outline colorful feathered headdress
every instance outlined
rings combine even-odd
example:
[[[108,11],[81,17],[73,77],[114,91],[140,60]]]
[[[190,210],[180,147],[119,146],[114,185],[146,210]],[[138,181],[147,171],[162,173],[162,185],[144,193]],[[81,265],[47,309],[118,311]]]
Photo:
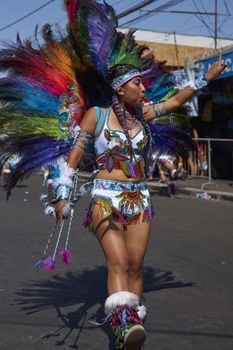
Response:
[[[4,164],[11,156],[19,155],[21,160],[18,164],[8,184],[9,194],[11,189],[17,182],[43,166],[48,168],[62,156],[67,154],[72,146],[76,130],[87,108],[96,105],[106,104],[112,96],[112,89],[106,78],[109,67],[119,64],[133,64],[141,73],[143,82],[147,89],[146,96],[154,102],[158,102],[174,92],[173,85],[161,68],[161,63],[157,62],[151,54],[145,54],[147,47],[136,43],[133,29],[125,34],[117,30],[117,19],[112,7],[105,3],[99,3],[93,0],[65,0],[64,4],[68,15],[67,32],[64,36],[53,32],[50,25],[46,25],[43,29],[43,42],[39,43],[37,36],[37,29],[34,43],[28,40],[23,42],[17,37],[16,44],[11,44],[0,51],[0,71],[6,73],[5,77],[0,80],[0,99],[5,106],[0,111],[0,131],[7,136],[0,142],[0,161]]]

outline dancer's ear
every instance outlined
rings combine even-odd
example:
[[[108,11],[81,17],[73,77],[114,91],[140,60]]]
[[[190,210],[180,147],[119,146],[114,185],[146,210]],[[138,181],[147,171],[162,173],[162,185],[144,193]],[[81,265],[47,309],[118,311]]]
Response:
[[[124,95],[124,87],[120,86],[122,87],[119,87],[116,91],[118,95],[123,97]]]

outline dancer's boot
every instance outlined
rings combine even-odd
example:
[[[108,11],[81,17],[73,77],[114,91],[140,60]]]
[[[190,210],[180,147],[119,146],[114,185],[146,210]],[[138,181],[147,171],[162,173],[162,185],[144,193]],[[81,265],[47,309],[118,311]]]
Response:
[[[138,296],[132,293],[126,291],[122,291],[113,294],[108,297],[105,303],[105,312],[107,316],[108,323],[109,323],[116,338],[115,345],[116,349],[135,350],[139,350],[143,349],[143,345],[145,341],[146,335],[143,323],[143,320],[139,317],[140,311],[139,300]]]

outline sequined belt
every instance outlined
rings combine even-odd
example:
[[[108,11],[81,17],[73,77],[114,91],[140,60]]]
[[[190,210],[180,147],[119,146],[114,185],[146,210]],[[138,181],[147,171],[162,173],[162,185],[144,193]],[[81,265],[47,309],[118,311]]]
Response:
[[[128,181],[120,181],[105,179],[95,179],[93,183],[93,190],[97,189],[100,190],[122,191],[131,192],[142,191],[147,190],[147,186],[145,182],[145,181],[130,182]]]

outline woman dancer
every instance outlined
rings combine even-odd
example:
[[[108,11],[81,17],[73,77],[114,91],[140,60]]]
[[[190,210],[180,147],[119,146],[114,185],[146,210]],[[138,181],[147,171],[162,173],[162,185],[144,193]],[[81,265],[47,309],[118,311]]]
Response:
[[[108,297],[105,304],[106,317],[116,336],[116,347],[136,350],[143,346],[145,335],[143,320],[146,315],[146,309],[141,304],[143,286],[142,275],[142,266],[149,238],[150,222],[153,215],[151,200],[144,181],[145,175],[144,152],[148,155],[156,149],[162,152],[182,153],[188,141],[180,131],[168,126],[159,127],[150,122],[155,118],[173,111],[193,96],[196,90],[205,85],[225,68],[220,56],[219,61],[211,67],[206,75],[192,82],[181,92],[163,102],[156,103],[163,100],[167,92],[165,81],[159,74],[158,65],[150,55],[143,55],[145,48],[137,45],[134,40],[132,31],[125,35],[116,31],[117,22],[112,8],[107,5],[85,0],[65,0],[69,21],[67,37],[58,39],[52,34],[50,26],[45,26],[43,33],[45,44],[35,47],[27,40],[24,45],[18,37],[16,45],[0,52],[0,69],[10,71],[9,76],[0,80],[0,98],[7,102],[4,109],[0,111],[0,129],[9,136],[1,142],[0,159],[4,164],[11,155],[19,154],[21,158],[8,182],[8,195],[18,181],[41,167],[49,170],[53,169],[53,178],[48,181],[51,190],[48,200],[57,201],[57,215],[61,224],[61,232],[72,190],[75,189],[76,169],[89,152],[86,147],[94,142],[95,153],[98,170],[92,186],[92,198],[85,222],[86,226],[92,226],[106,257],[108,272]],[[39,265],[51,270],[55,263],[56,246],[52,259],[42,258]],[[63,252],[65,262],[69,261],[66,248]],[[106,108],[111,97],[111,106]],[[144,99],[144,94],[150,101]]]
[[[66,170],[67,176],[67,183],[61,173],[62,180],[58,185],[61,193],[57,207],[57,214],[61,224],[63,220],[62,210],[67,204],[70,190],[67,184],[72,177],[75,170],[79,165],[84,153],[84,147],[90,138],[94,138],[94,143],[98,159],[99,170],[92,187],[92,198],[85,222],[86,226],[91,224],[104,253],[108,270],[108,290],[109,296],[105,304],[105,310],[110,324],[117,337],[117,346],[121,347],[124,343],[126,349],[140,349],[145,339],[145,331],[142,325],[146,315],[146,308],[140,304],[143,290],[142,269],[150,232],[150,221],[153,215],[153,211],[150,196],[145,184],[145,175],[143,159],[143,151],[151,136],[151,132],[147,124],[159,115],[170,113],[192,97],[195,92],[194,84],[163,103],[150,106],[143,106],[145,88],[142,82],[141,73],[135,67],[128,65],[117,65],[110,69],[111,85],[114,91],[111,107],[94,107],[87,111],[80,125],[81,131],[80,135],[77,139],[73,149],[69,154]],[[106,159],[100,156],[107,151],[110,157],[115,148],[122,157],[121,161],[116,157],[110,170],[104,166]],[[211,67],[206,75],[208,81],[217,76],[223,68],[220,56],[219,61]]]

